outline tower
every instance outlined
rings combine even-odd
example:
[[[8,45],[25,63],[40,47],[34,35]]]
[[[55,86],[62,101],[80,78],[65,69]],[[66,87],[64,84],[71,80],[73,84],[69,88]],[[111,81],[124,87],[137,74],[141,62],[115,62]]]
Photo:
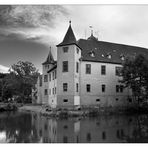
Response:
[[[53,56],[51,52],[51,46],[49,52],[49,53],[47,57],[45,62],[43,64],[42,62],[42,67],[43,75],[45,73],[46,74],[48,70],[49,70],[54,66],[55,62]]]
[[[77,44],[77,42],[71,26],[71,20],[69,23],[69,27],[63,40],[60,44],[57,45],[57,106],[72,107],[73,107],[76,105],[80,105],[80,94],[79,90],[80,86],[79,82],[80,76],[80,60],[79,60],[81,56],[81,49]]]
[[[42,70],[43,68],[42,72],[43,70],[42,79],[42,104],[48,104],[49,97],[48,93],[49,94],[48,90],[49,92],[49,76],[48,71],[53,68],[56,63],[54,60],[54,59],[51,52],[51,46],[49,52],[49,53],[45,62],[43,63],[42,64]]]

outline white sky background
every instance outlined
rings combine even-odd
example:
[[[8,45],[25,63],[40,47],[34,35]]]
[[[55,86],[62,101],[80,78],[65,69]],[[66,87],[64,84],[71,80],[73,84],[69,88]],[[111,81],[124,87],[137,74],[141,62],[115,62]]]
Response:
[[[87,38],[90,34],[89,26],[92,25],[94,29],[94,32],[98,32],[98,39],[101,40],[109,41],[119,43],[127,44],[145,47],[148,48],[148,44],[147,40],[148,36],[148,5],[95,5],[83,5],[73,6],[75,5],[67,6],[69,5],[65,6],[69,11],[70,14],[68,18],[72,20],[72,26],[74,30],[75,34],[77,38],[84,38],[85,36],[85,30],[87,30]],[[64,20],[63,23],[59,26],[57,27],[63,26],[65,27],[61,27],[61,34],[57,39],[60,41],[61,38],[67,28],[67,24]]]
[[[40,39],[36,41],[41,42],[48,45],[48,46],[52,45],[54,51],[56,49],[56,45],[62,41],[65,34],[68,28],[68,23],[70,19],[72,22],[72,27],[77,40],[81,38],[88,38],[90,35],[90,30],[89,25],[93,26],[94,34],[99,40],[118,43],[137,46],[148,48],[148,6],[147,4],[143,5],[133,5],[135,4],[129,5],[109,5],[97,4],[85,5],[87,4],[75,5],[69,4],[67,5],[63,5],[67,13],[66,15],[62,15],[54,19],[54,27],[48,26],[40,26],[36,28],[18,28],[20,29],[14,28],[16,29],[9,28],[9,30],[6,29],[8,34],[11,33],[16,33],[21,35],[21,37],[29,39],[38,38]]]

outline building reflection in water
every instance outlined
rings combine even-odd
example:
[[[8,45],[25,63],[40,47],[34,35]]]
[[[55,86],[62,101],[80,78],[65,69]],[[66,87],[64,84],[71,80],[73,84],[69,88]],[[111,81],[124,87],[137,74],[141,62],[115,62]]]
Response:
[[[35,113],[22,113],[16,112],[18,113],[4,113],[0,114],[0,143],[8,142],[15,143],[105,143],[110,142],[108,143],[133,142],[148,142],[148,116],[144,115],[136,116],[101,116],[97,118],[85,118],[79,119],[81,118],[58,119],[53,119],[46,117],[40,115]]]
[[[45,117],[35,114],[34,113],[32,123],[35,127],[36,132],[37,130],[38,139],[40,139],[40,142],[49,143],[102,143],[111,142],[109,143],[116,142],[127,142],[127,140],[133,137],[133,133],[136,128],[137,131],[137,122],[135,117],[121,116],[113,116],[103,117],[93,118],[77,119],[73,118],[69,119],[48,119]]]

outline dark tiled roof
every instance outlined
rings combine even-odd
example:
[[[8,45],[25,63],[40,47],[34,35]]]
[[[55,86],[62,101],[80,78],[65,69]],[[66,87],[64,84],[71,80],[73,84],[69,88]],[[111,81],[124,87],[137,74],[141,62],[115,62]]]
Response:
[[[53,70],[57,68],[57,64],[56,64],[48,71],[46,72],[49,73]]]
[[[114,63],[121,64],[126,57],[129,56],[134,56],[139,54],[143,54],[146,57],[148,57],[148,49],[139,47],[132,46],[120,44],[107,42],[103,41],[99,41],[93,36],[92,36],[87,39],[88,40],[82,39],[78,40],[77,44],[82,48],[82,60],[85,61],[101,62],[110,63]]]
[[[60,46],[72,44],[76,44],[76,40],[75,36],[71,27],[71,24],[70,24],[66,34],[62,42],[61,43],[57,45],[57,47]]]
[[[50,50],[46,60],[43,64],[42,62],[43,65],[48,64],[54,64],[55,62],[51,52],[51,50]]]

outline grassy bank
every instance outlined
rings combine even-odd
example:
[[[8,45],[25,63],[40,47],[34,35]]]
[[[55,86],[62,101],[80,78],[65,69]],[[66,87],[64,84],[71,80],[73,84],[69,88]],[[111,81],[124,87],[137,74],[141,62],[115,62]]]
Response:
[[[21,107],[19,107],[19,110],[23,111],[36,112],[41,114],[45,116],[54,117],[93,117],[101,115],[113,115],[118,114],[116,115],[122,114],[126,114],[130,115],[135,114],[148,114],[148,109],[145,108],[145,109],[137,107],[124,108],[118,107],[108,107],[104,108],[94,107],[85,107],[77,109],[60,109],[62,108],[55,109],[51,109],[50,107],[38,105],[25,105]]]
[[[12,103],[0,103],[0,112],[9,111],[15,111],[19,108],[18,107],[22,106],[20,104]]]

